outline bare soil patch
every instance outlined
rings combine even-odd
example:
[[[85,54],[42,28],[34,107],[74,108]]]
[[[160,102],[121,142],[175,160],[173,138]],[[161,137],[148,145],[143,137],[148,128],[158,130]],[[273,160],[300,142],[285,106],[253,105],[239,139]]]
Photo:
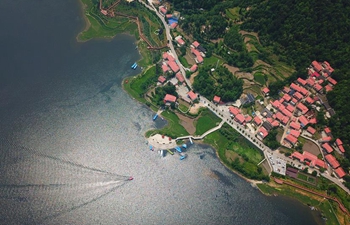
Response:
[[[199,103],[192,105],[192,106],[189,112],[192,114],[197,114],[199,110],[201,107],[205,107],[203,103]]]
[[[317,145],[311,141],[307,140],[306,140],[303,146],[303,149],[301,150],[306,151],[313,154],[317,156],[317,155],[321,153]]]
[[[211,42],[213,43],[217,43],[221,41],[223,42],[224,39],[223,38],[219,38],[217,39],[212,39]]]
[[[184,57],[187,61],[189,65],[191,65],[196,64],[195,60],[192,54],[189,49],[187,49],[186,54]]]
[[[198,75],[198,71],[197,71],[191,75],[190,79],[189,79],[191,84],[195,83],[194,82],[194,78]]]
[[[194,119],[188,117],[183,115],[183,114],[176,112],[176,114],[179,118],[181,122],[181,125],[186,129],[188,133],[192,135],[196,130],[195,126],[193,124]]]
[[[244,72],[236,72],[235,75],[237,78],[242,78],[250,80],[254,80],[254,78],[253,74]]]
[[[227,64],[223,64],[223,66],[227,68],[231,73],[235,75],[235,73],[239,71],[240,69],[237,67],[231,66]]]

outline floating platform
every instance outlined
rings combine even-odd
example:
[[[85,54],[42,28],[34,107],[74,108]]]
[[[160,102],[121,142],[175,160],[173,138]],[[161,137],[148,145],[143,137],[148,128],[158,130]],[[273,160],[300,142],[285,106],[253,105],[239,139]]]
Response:
[[[167,149],[167,152],[172,155],[174,155],[174,152],[169,149]]]

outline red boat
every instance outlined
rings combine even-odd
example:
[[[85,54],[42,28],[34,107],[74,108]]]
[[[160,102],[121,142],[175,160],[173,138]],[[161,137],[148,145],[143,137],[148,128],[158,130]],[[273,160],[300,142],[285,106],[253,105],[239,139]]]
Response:
[[[128,181],[129,180],[133,180],[133,177],[129,177]]]

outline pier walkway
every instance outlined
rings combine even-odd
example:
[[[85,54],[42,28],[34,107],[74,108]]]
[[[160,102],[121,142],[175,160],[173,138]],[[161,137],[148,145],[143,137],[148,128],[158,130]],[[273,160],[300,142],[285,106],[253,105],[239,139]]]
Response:
[[[203,134],[199,136],[191,136],[193,135],[184,136],[176,138],[176,142],[178,140],[187,139],[191,138],[195,140],[200,140],[202,139],[209,134],[221,128],[222,126],[225,122],[226,121],[222,120],[219,125],[207,131]]]

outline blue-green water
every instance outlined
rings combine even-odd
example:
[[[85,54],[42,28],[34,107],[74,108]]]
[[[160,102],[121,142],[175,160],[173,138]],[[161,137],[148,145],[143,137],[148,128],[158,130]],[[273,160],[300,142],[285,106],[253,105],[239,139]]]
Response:
[[[146,130],[153,127],[152,112],[129,97],[121,88],[122,78],[138,73],[130,69],[130,65],[141,57],[135,49],[135,39],[127,35],[120,35],[112,40],[93,40],[83,43],[77,43],[76,36],[85,26],[80,3],[76,1],[46,1],[2,0],[0,4],[0,69],[0,224],[277,224],[316,224],[309,208],[289,199],[264,196],[243,180],[224,168],[216,158],[213,149],[195,145],[190,147],[187,160],[181,162],[177,155],[160,159],[156,153],[148,150],[143,135]],[[136,179],[132,181],[126,181],[131,174]]]

